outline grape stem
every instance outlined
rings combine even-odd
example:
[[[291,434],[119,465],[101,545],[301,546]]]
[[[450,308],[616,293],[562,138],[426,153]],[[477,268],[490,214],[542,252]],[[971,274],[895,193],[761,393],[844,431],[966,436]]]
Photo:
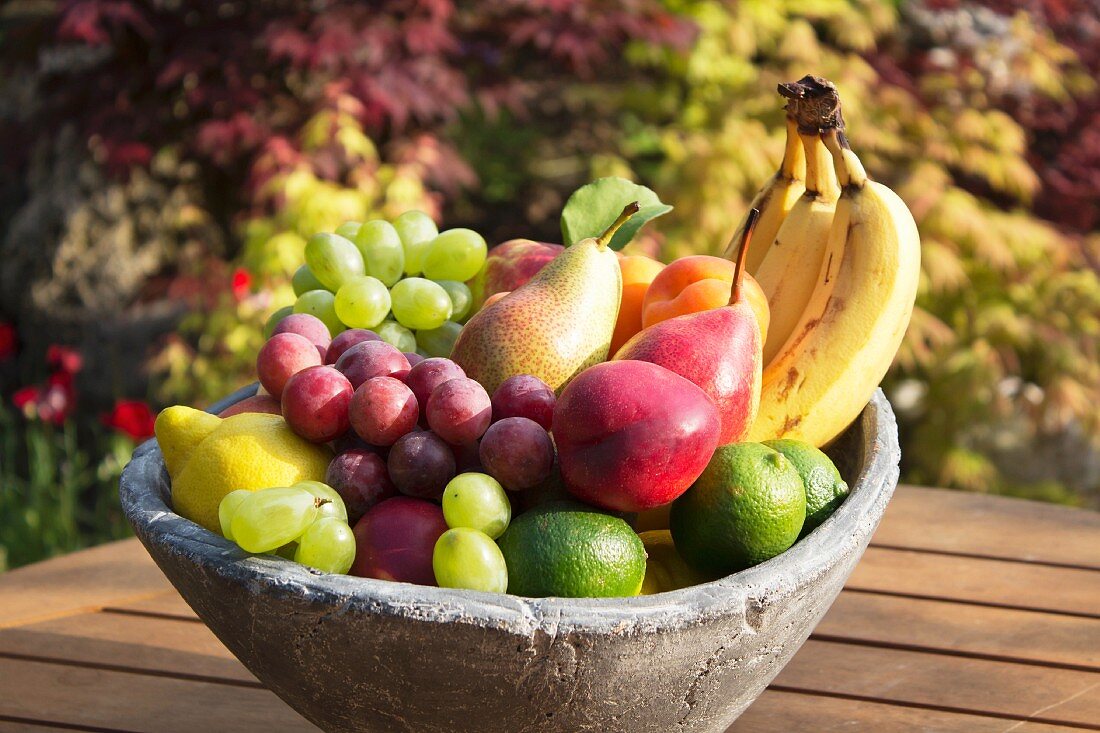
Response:
[[[319,497],[315,497],[315,508],[319,509],[326,504],[332,503],[332,500]]]

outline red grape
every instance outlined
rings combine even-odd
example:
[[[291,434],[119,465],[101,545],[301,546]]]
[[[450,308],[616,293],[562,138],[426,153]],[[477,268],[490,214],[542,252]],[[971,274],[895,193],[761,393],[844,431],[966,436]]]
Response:
[[[435,545],[440,536],[448,529],[440,506],[431,502],[403,497],[395,497],[380,503],[367,512],[355,525],[353,530],[356,541],[356,558],[349,572],[351,575],[432,586],[436,585],[432,561]]]
[[[504,380],[492,395],[493,417],[494,421],[512,417],[525,417],[534,421],[547,430],[551,429],[553,412],[556,399],[554,391],[539,378],[529,375],[516,375]]]
[[[292,333],[300,335],[315,345],[323,360],[332,339],[329,330],[321,320],[311,314],[303,313],[294,313],[283,318],[275,327],[272,332],[272,336],[282,333]]]
[[[409,368],[408,362],[402,353],[388,343],[381,341],[365,341],[351,347],[342,354],[335,364],[335,368],[346,376],[355,389],[369,379],[379,376],[388,376],[396,372]]]
[[[392,377],[380,376],[367,380],[356,389],[350,405],[350,419],[352,427],[361,438],[372,445],[386,446],[391,445],[399,438],[415,428],[419,414],[419,408],[413,393],[404,383]]]
[[[418,363],[425,360],[425,357],[421,356],[421,355],[414,352],[403,352],[412,367]]]
[[[554,447],[547,431],[534,421],[523,417],[509,417],[492,424],[482,438],[479,451],[480,459],[487,472],[499,481],[504,488],[514,491],[526,489],[536,486],[548,478],[553,467]]]
[[[450,446],[455,457],[456,467],[456,473],[475,472],[484,472],[482,464],[479,455],[479,445],[477,441],[468,443]]]
[[[292,376],[306,368],[321,365],[321,359],[314,345],[304,337],[294,333],[285,332],[272,336],[261,348],[257,356],[256,366],[258,378],[264,388],[274,399],[279,400],[287,382]]]
[[[456,474],[455,459],[450,447],[440,438],[430,431],[416,431],[407,434],[398,439],[391,448],[387,461],[389,475],[398,491],[406,495],[426,499],[440,500],[447,484]]]
[[[435,388],[428,401],[425,411],[428,423],[432,430],[447,442],[454,444],[468,443],[479,439],[490,424],[492,415],[490,399],[484,388],[477,381],[464,377],[447,381]]]
[[[381,340],[379,336],[371,330],[352,328],[342,332],[333,339],[326,352],[325,359],[325,364],[333,365],[349,348],[366,341],[376,341]]]
[[[389,477],[384,460],[369,449],[350,449],[339,454],[330,463],[326,473],[325,482],[339,493],[345,504],[349,517],[349,523],[353,524],[369,509],[380,502],[396,495],[396,490]]]
[[[425,359],[413,366],[404,381],[414,393],[421,408],[422,412],[426,412],[426,406],[429,398],[436,387],[449,380],[466,376],[464,370],[454,362],[445,358],[434,357]]]
[[[349,428],[349,407],[354,391],[351,384],[345,376],[330,366],[312,366],[294,375],[287,381],[282,398],[282,415],[293,431],[302,437],[317,443],[328,442],[344,434]]]

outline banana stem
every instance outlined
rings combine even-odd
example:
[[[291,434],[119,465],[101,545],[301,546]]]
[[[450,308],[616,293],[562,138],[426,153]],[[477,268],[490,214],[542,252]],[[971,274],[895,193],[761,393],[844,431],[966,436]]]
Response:
[[[784,152],[780,167],[780,176],[788,180],[805,180],[807,175],[806,155],[798,133],[798,124],[793,115],[788,112],[786,119],[786,139]]]
[[[746,259],[755,226],[760,216],[760,209],[752,208],[748,214],[746,224],[742,234],[737,255],[729,304],[734,305],[739,301]]]
[[[806,188],[807,194],[815,194],[819,199],[832,201],[839,197],[840,189],[837,175],[830,157],[830,152],[823,143],[822,136],[816,132],[811,133],[799,132],[805,151],[807,171],[806,176]]]
[[[831,129],[822,133],[822,141],[832,155],[834,166],[842,188],[854,187],[861,188],[866,184],[868,177],[864,168],[858,157],[851,149],[846,138],[841,130]]]
[[[597,238],[597,246],[602,249],[606,247],[621,226],[640,210],[640,204],[636,201],[626,205],[614,223]]]

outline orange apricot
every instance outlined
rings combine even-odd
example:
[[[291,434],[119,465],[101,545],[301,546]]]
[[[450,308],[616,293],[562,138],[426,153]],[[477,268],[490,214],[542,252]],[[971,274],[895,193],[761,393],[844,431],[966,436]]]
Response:
[[[620,308],[610,347],[610,353],[613,354],[635,334],[642,329],[642,307],[644,298],[651,282],[665,266],[656,260],[642,255],[621,256],[618,261],[621,269],[623,286]]]
[[[719,307],[729,304],[734,270],[734,263],[723,258],[706,255],[696,255],[677,259],[664,268],[653,280],[646,293],[642,308],[643,327],[647,327],[669,318]],[[742,299],[747,302],[756,314],[760,326],[761,338],[765,338],[770,317],[767,298],[757,282],[751,275],[745,273],[742,284]]]

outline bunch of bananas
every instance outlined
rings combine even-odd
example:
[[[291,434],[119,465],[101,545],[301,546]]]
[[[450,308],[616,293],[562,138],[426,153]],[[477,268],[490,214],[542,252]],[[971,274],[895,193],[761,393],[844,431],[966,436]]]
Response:
[[[752,206],[761,209],[748,266],[769,299],[771,319],[763,354],[764,367],[759,412],[747,439],[755,442],[782,437],[800,439],[821,447],[833,440],[858,416],[890,366],[906,330],[914,304],[920,269],[920,241],[915,221],[903,201],[887,187],[870,180],[847,140],[836,87],[820,77],[807,76],[797,82],[779,85],[779,92],[788,99],[788,145],[779,171],[757,195]]]

